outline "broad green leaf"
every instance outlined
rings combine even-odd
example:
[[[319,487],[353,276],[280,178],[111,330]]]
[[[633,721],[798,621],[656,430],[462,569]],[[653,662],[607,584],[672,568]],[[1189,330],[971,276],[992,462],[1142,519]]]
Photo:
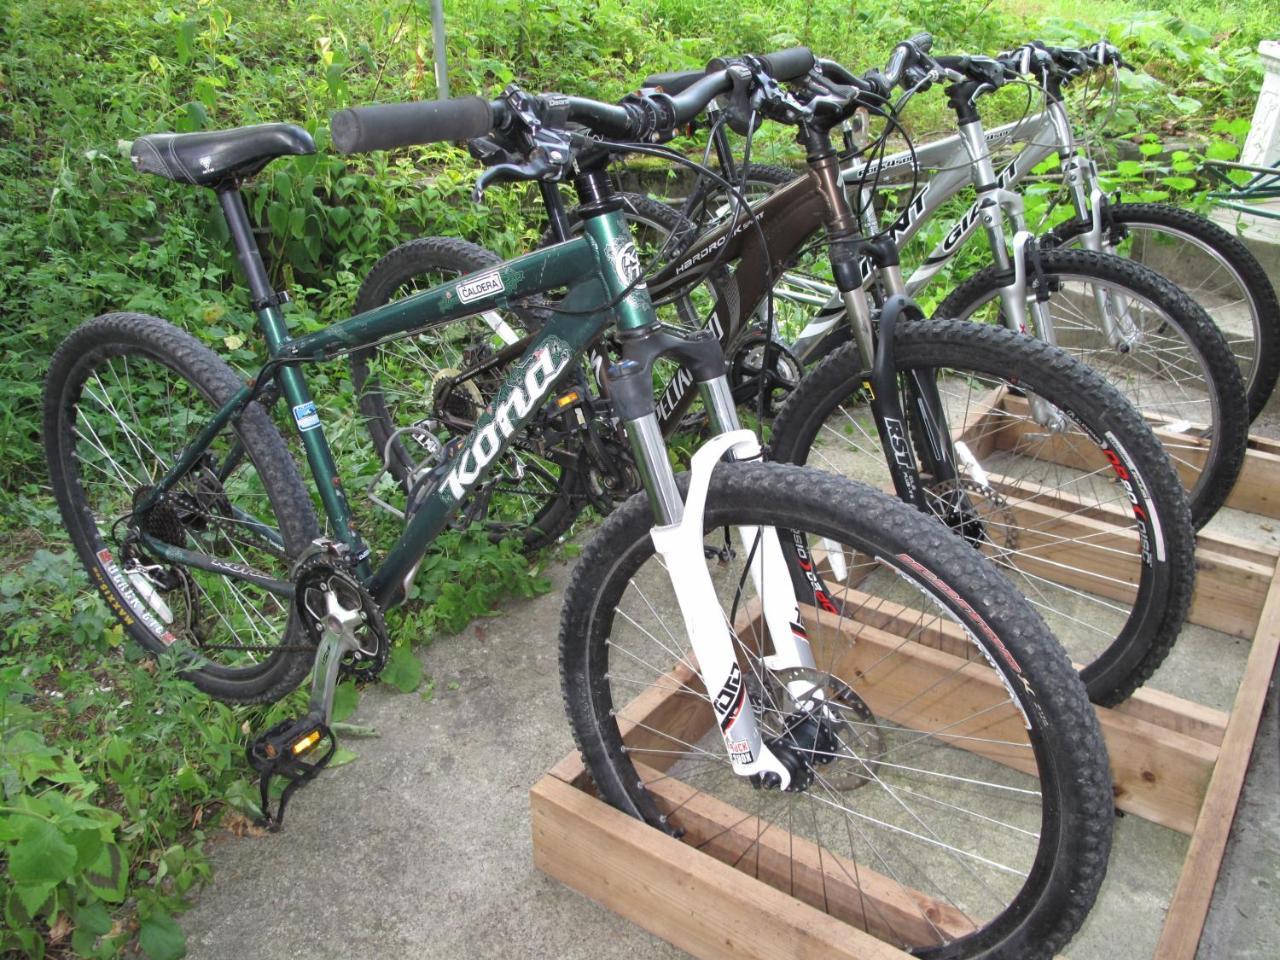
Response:
[[[41,882],[39,883],[22,883],[14,885],[14,892],[30,916],[34,917],[46,902],[57,884],[50,882]]]
[[[103,900],[113,903],[118,903],[124,900],[128,878],[128,867],[116,843],[104,844],[98,856],[83,875],[93,893]]]
[[[329,768],[342,766],[355,760],[359,756],[353,751],[343,747],[338,747],[328,765]]]
[[[156,913],[142,921],[139,936],[139,945],[150,960],[180,960],[186,953],[186,936],[182,929],[167,913]]]
[[[15,883],[46,883],[55,884],[69,877],[77,859],[77,849],[67,842],[55,826],[43,820],[26,817],[27,823],[19,826],[19,840],[9,853],[9,872]]]
[[[191,19],[187,19],[180,24],[177,32],[176,43],[179,60],[185,64],[190,60],[193,52],[193,46],[198,26],[198,21]]]
[[[82,929],[93,935],[100,936],[110,932],[112,921],[108,910],[100,903],[95,902],[75,909],[74,918],[77,928]]]
[[[64,836],[77,849],[77,864],[81,867],[94,863],[98,857],[103,846],[102,830],[96,828],[71,830]]]
[[[344,720],[352,714],[358,705],[360,696],[354,681],[346,681],[339,684],[335,690],[331,720],[336,723]]]
[[[1238,154],[1239,151],[1237,146],[1228,142],[1219,140],[1210,142],[1205,151],[1205,154],[1208,159],[1219,160],[1234,160]]]
[[[420,685],[422,674],[422,664],[407,645],[392,647],[387,664],[380,679],[404,693],[412,692]]]
[[[283,236],[288,232],[289,222],[289,211],[282,203],[272,202],[267,208],[267,217],[273,231],[277,234]]]

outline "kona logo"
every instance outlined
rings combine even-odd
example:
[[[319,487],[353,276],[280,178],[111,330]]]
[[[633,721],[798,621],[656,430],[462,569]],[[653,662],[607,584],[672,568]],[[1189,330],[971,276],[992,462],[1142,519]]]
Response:
[[[460,500],[498,454],[526,417],[530,415],[574,356],[567,344],[552,336],[526,363],[522,383],[517,379],[506,396],[500,396],[491,403],[487,420],[482,419],[469,437],[470,447],[458,456],[456,463],[446,476],[445,485],[455,500]]]
[[[607,252],[617,274],[628,285],[636,283],[636,289],[646,289],[643,282],[635,283],[642,278],[643,271],[638,252],[633,242],[628,237],[620,237],[610,242]]]
[[[488,296],[503,292],[505,288],[499,272],[494,271],[482,275],[472,280],[459,282],[456,288],[459,299],[462,303],[470,303]]]

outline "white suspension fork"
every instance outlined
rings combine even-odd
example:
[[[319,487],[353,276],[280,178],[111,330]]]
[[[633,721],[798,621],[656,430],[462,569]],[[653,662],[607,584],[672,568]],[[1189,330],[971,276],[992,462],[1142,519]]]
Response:
[[[737,658],[738,642],[718,600],[703,551],[705,503],[713,470],[727,453],[740,459],[759,456],[761,448],[753,431],[737,430],[718,435],[702,446],[692,457],[689,488],[679,522],[654,528],[651,533],[656,550],[666,565],[702,680],[710,698],[733,769],[738,775],[774,774],[778,788],[787,789],[791,780],[790,771],[763,741],[753,702]],[[799,667],[814,668],[813,656],[800,624],[799,605],[775,528],[745,527],[736,530],[743,548],[751,558],[751,574],[762,602],[762,616],[775,652],[762,661],[771,670]],[[812,698],[812,684],[800,683],[793,695]]]

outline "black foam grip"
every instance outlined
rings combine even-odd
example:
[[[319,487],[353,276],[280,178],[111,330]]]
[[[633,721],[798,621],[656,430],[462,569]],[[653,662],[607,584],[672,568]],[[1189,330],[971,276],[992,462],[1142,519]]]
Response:
[[[703,70],[693,70],[650,74],[644,79],[642,86],[646,88],[660,87],[665,92],[672,94],[678,94],[706,75]]]
[[[346,154],[437,142],[468,140],[491,133],[493,120],[490,103],[478,96],[457,99],[376,105],[346,109],[333,115],[331,122],[331,132],[334,145],[341,152]]]
[[[933,36],[928,32],[922,31],[909,38],[907,42],[915,46],[916,49],[921,52],[926,52],[931,49],[933,42]]]
[[[799,78],[809,73],[817,62],[809,47],[798,46],[766,55],[761,58],[765,63],[770,75],[776,80],[785,81]]]

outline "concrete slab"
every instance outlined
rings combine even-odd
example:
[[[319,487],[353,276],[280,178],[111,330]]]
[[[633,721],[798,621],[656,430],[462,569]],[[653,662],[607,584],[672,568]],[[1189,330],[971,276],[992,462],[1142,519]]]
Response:
[[[421,652],[425,669],[437,682],[432,700],[377,690],[366,691],[356,718],[380,731],[379,738],[345,741],[360,757],[348,766],[326,773],[293,801],[282,833],[262,838],[225,839],[213,844],[214,880],[182,920],[192,960],[312,958],[562,958],[566,960],[682,956],[680,952],[537,872],[532,863],[527,791],[538,777],[573,746],[560,699],[556,648],[561,590],[569,569],[562,565],[553,570],[557,591],[532,601],[508,604],[501,617],[476,623],[459,636],[442,638]]]

